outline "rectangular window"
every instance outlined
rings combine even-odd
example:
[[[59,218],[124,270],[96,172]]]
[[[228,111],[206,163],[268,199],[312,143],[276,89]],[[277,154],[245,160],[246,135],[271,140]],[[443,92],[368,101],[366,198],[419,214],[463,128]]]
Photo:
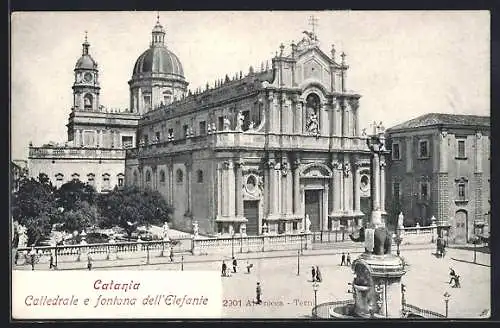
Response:
[[[124,183],[124,179],[123,177],[119,177],[118,180],[118,186],[121,187],[122,187]]]
[[[399,160],[401,159],[400,154],[400,144],[395,142],[392,145],[392,159],[395,160]]]
[[[203,136],[206,135],[206,123],[205,121],[201,121],[200,123],[199,121],[199,135]]]
[[[393,185],[393,195],[394,199],[400,199],[400,183],[398,182],[394,182]]]
[[[420,140],[419,143],[418,154],[419,158],[428,158],[429,156],[429,144],[428,140]]]
[[[423,199],[425,200],[429,198],[429,186],[427,182],[422,182],[420,185],[420,191],[421,199]]]
[[[218,125],[217,130],[219,131],[223,131],[224,125],[224,118],[223,116],[219,116],[218,119]]]
[[[465,200],[466,198],[466,188],[465,183],[459,183],[458,186],[458,199],[461,200]]]
[[[144,95],[144,101],[145,107],[148,111],[151,107],[151,96],[149,95]]]
[[[109,175],[104,175],[103,178],[103,185],[102,189],[105,190],[110,190],[110,179]]]
[[[458,150],[457,157],[460,158],[466,158],[465,141],[466,140],[462,139],[457,141],[457,152]]]
[[[183,125],[183,136],[185,139],[188,135],[187,136],[188,132],[188,125]]]
[[[242,129],[245,131],[249,129],[250,123],[250,111],[243,111],[243,113],[242,113],[244,118],[243,123]]]

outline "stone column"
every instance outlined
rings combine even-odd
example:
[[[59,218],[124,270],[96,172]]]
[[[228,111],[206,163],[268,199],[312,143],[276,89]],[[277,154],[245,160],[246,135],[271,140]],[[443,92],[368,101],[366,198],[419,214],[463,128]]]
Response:
[[[350,162],[348,158],[343,162],[343,167],[344,171],[342,172],[343,182],[342,195],[343,193],[344,212],[352,212],[351,201],[350,192],[352,192],[352,187],[350,184],[351,173],[350,170]]]
[[[322,212],[323,220],[323,225],[322,230],[324,231],[328,231],[328,223],[329,219],[328,214],[328,207],[329,201],[328,197],[329,193],[329,188],[328,183],[325,183],[324,189],[323,192],[323,197],[322,201],[323,205],[323,214]]]
[[[223,165],[225,164],[219,164],[217,168],[217,215],[219,216],[223,216],[227,215],[225,209],[223,195],[223,184],[225,183],[224,176],[224,170]]]
[[[287,204],[286,209],[286,213],[289,217],[293,215],[293,197],[294,193],[293,184],[293,179],[292,174],[290,171],[290,165],[288,165],[286,179],[286,202]]]
[[[386,181],[385,176],[385,168],[386,164],[384,156],[382,154],[380,164],[380,207],[382,212],[385,212],[385,191],[386,187],[385,182]]]
[[[341,163],[337,161],[336,161],[332,163],[333,169],[333,180],[332,178],[333,188],[332,192],[333,194],[333,204],[332,208],[333,212],[338,214],[341,210],[341,173],[342,175],[341,167]]]
[[[74,143],[75,147],[79,147],[81,145],[81,141],[80,137],[81,139],[80,131],[79,129],[75,130],[74,141]]]
[[[168,194],[168,198],[169,200],[171,205],[173,205],[173,190],[174,186],[173,169],[173,163],[169,162],[171,163],[168,163],[168,181],[169,185]]]
[[[342,123],[342,136],[349,136],[349,117],[350,115],[348,106],[346,103],[345,99],[343,99],[342,102],[342,116],[343,114]]]
[[[297,121],[297,128],[296,133],[301,134],[303,133],[303,120],[304,116],[303,101],[299,101],[297,104],[297,113],[296,117]]]
[[[334,99],[333,114],[333,133],[336,137],[341,135],[341,107],[338,99]]]
[[[264,176],[264,211],[265,215],[269,215],[271,211],[270,201],[271,199],[271,192],[270,194],[271,186],[270,181],[271,177],[270,173],[271,167],[271,159],[270,159],[265,163]]]
[[[244,215],[243,192],[243,181],[242,170],[243,162],[239,161],[235,163],[236,170],[235,177],[235,183],[236,205],[236,215],[239,217],[243,217]]]
[[[361,212],[360,199],[360,178],[361,180],[360,173],[360,169],[358,164],[356,162],[354,173],[354,178],[353,176],[354,182],[354,193],[353,191],[354,197],[354,212],[358,214],[362,213]]]
[[[231,196],[230,189],[231,189],[229,173],[233,168],[233,162],[228,160],[223,163],[222,178],[222,198],[221,196],[222,204],[222,216],[227,217],[231,215]]]
[[[377,153],[373,153],[372,173],[373,175],[372,180],[373,184],[372,188],[373,188],[372,196],[373,195],[372,203],[372,207],[373,211],[380,210],[380,194],[379,196],[380,188],[380,172],[379,174],[380,169],[380,165],[379,156]]]
[[[329,135],[328,130],[328,113],[327,108],[328,104],[327,102],[323,102],[322,101],[321,106],[319,109],[320,115],[320,128],[319,130],[321,135]]]
[[[142,89],[140,88],[138,88],[138,112],[142,114],[145,112],[144,107],[144,100],[142,94]]]
[[[274,214],[277,215],[279,214],[280,205],[280,201],[279,188],[281,174],[280,168],[280,164],[276,163],[272,171],[272,176],[271,181],[273,186],[272,191],[271,205],[272,205]]]
[[[300,196],[300,160],[296,159],[293,164],[293,208],[295,216],[301,215]]]

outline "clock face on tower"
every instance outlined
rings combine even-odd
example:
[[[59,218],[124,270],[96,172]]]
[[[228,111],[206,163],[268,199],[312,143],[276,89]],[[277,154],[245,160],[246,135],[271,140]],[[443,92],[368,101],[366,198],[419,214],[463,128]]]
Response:
[[[84,81],[87,82],[91,82],[93,78],[93,75],[92,74],[87,72],[87,73],[84,74]]]

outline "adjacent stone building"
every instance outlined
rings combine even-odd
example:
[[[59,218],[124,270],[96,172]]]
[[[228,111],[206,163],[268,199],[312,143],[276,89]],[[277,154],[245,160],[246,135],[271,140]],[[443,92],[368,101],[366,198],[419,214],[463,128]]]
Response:
[[[472,235],[488,231],[490,206],[490,117],[481,116],[429,113],[387,129],[388,146],[391,151],[391,156],[388,167],[387,188],[389,194],[387,208],[397,208],[393,202],[398,202],[405,217],[413,219],[421,225],[430,225],[433,215],[436,219],[436,225],[449,228],[449,239],[459,243],[469,241]]]
[[[299,232],[305,228],[305,216],[309,217],[311,231],[335,230],[360,224],[365,215],[370,215],[370,153],[366,137],[359,128],[360,95],[347,90],[347,66],[344,53],[337,59],[333,46],[329,55],[323,52],[315,33],[307,32],[301,41],[288,47],[281,45],[270,66],[262,64],[259,70],[250,67],[248,73],[239,72],[193,92],[187,92],[187,84],[180,60],[166,45],[164,28],[158,23],[153,29],[150,47],[136,61],[130,82],[130,99],[132,112],[142,114],[137,131],[137,148],[127,150],[126,165],[126,184],[159,190],[175,208],[173,225],[178,229],[191,231],[193,223],[198,222],[200,234],[222,234],[245,233],[249,235]],[[376,178],[383,182],[385,161],[382,155],[380,175]],[[385,205],[383,193],[380,204]]]
[[[139,113],[128,110],[108,109],[101,105],[99,100],[100,92],[98,64],[89,53],[90,45],[85,37],[82,55],[77,61],[74,69],[73,102],[67,126],[67,142],[61,143],[51,143],[36,147],[30,143],[29,150],[29,170],[32,176],[37,177],[41,174],[45,174],[55,186],[60,187],[63,183],[76,179],[91,184],[100,192],[106,192],[117,186],[123,186],[125,179],[124,173],[125,163],[125,148],[136,146],[136,130],[139,117]]]

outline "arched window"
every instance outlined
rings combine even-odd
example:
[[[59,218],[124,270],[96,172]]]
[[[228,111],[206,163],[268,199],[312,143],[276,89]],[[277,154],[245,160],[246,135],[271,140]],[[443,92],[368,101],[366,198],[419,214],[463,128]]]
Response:
[[[91,94],[86,94],[84,97],[84,108],[87,110],[91,110],[92,108],[93,98]]]
[[[107,191],[111,189],[110,179],[110,175],[108,173],[104,173],[102,176],[103,180],[102,191]]]
[[[77,173],[73,173],[72,176],[71,175],[73,181],[75,181],[75,182],[80,180],[80,175]]]
[[[180,169],[179,168],[176,172],[176,182],[178,183],[182,183],[183,181],[183,171]]]
[[[124,183],[124,174],[120,173],[118,174],[117,175],[118,187],[123,187]]]
[[[164,170],[160,170],[160,181],[161,183],[165,183],[165,174]]]
[[[92,186],[95,186],[95,175],[93,173],[89,173],[87,176],[87,183]]]
[[[203,172],[202,170],[198,170],[197,173],[197,182],[199,183],[203,183]]]
[[[151,182],[151,173],[150,171],[146,171],[146,182]]]

